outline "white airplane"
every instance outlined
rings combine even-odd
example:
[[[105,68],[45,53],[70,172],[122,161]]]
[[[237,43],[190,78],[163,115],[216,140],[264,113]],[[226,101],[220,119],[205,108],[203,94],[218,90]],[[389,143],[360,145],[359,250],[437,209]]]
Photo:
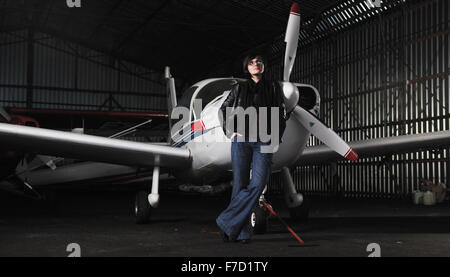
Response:
[[[94,168],[91,173],[95,175],[97,170],[106,176],[116,173],[125,174],[136,172],[136,168],[149,168],[152,174],[151,194],[141,191],[137,193],[135,201],[135,214],[137,223],[145,223],[149,221],[152,209],[157,208],[159,203],[159,182],[162,175],[168,173],[184,183],[203,184],[216,184],[224,174],[231,175],[231,142],[223,132],[219,118],[220,107],[228,95],[233,84],[246,80],[235,78],[220,78],[203,80],[195,84],[185,92],[178,106],[186,106],[189,110],[189,118],[184,125],[174,125],[171,131],[171,142],[166,144],[156,144],[136,142],[37,128],[0,123],[0,142],[8,148],[60,157],[66,157],[88,161],[71,167],[62,167],[59,176],[52,181],[59,183],[76,167],[80,170]],[[307,84],[294,83],[289,81],[297,50],[300,21],[300,11],[298,3],[294,3],[291,9],[285,39],[287,45],[285,55],[283,81],[279,82],[283,92],[287,111],[291,114],[277,152],[273,156],[273,172],[281,172],[285,189],[285,201],[293,217],[303,217],[307,212],[302,194],[297,192],[288,168],[299,164],[316,162],[325,163],[341,158],[354,161],[361,157],[373,156],[418,150],[424,148],[450,145],[450,131],[446,131],[423,135],[416,135],[346,143],[332,130],[323,124],[318,118],[320,107],[320,95],[316,88]],[[251,222],[255,230],[265,230],[266,214],[260,201],[252,215]],[[174,80],[167,69],[166,78],[169,88],[169,115],[177,106]],[[23,179],[30,186],[49,184],[52,180],[37,171],[35,175],[26,175]],[[323,142],[327,146],[305,148],[311,134]],[[202,110],[195,109],[195,102],[200,99],[206,104]]]

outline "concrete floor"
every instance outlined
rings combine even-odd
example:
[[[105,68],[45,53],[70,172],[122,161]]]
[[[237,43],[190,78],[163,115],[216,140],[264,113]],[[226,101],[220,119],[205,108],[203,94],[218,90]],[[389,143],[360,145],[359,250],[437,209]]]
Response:
[[[381,256],[450,256],[450,204],[446,203],[431,207],[415,206],[408,202],[372,200],[345,200],[336,201],[313,199],[309,223],[295,223],[289,220],[288,212],[279,198],[272,197],[271,204],[306,243],[302,247],[276,219],[271,217],[268,234],[254,236],[252,244],[226,243],[221,242],[215,222],[215,217],[228,205],[228,197],[184,194],[169,192],[161,193],[161,207],[154,211],[152,223],[145,225],[134,225],[133,210],[134,193],[127,191],[63,191],[58,193],[59,209],[50,211],[42,207],[38,203],[4,194],[0,194],[0,256],[67,256],[71,253],[65,250],[70,243],[79,243],[81,250],[81,256],[180,256],[184,257],[207,256],[232,257],[247,256],[253,257],[342,256],[367,257],[370,253],[365,250],[370,243],[379,243],[381,250]]]

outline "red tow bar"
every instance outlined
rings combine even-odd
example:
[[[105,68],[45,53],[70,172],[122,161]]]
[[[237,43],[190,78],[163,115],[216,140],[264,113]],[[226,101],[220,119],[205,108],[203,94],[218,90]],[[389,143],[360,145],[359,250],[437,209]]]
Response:
[[[287,229],[297,240],[300,244],[304,244],[303,240],[291,229],[281,217],[277,215],[273,209],[268,205],[266,201],[263,201],[264,206],[274,215],[280,220],[280,221]]]

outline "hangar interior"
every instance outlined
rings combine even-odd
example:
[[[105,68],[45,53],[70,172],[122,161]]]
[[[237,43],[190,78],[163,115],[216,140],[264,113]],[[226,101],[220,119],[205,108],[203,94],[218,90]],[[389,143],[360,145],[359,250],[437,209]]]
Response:
[[[143,121],[142,117],[153,117],[151,125],[125,138],[143,141],[164,141],[167,137],[167,97],[163,66],[170,66],[175,79],[178,96],[193,83],[206,78],[232,76],[241,77],[240,66],[242,58],[251,51],[261,51],[269,57],[267,74],[274,80],[282,76],[286,14],[293,0],[271,1],[267,0],[193,1],[182,0],[134,1],[114,0],[82,1],[82,8],[67,8],[66,1],[0,0],[0,104],[10,112],[27,115],[37,119],[41,126],[66,130],[83,127],[93,134],[108,135]],[[347,141],[353,141],[450,130],[450,109],[449,4],[447,0],[382,0],[382,8],[375,8],[372,0],[330,0],[300,1],[302,20],[297,59],[290,80],[315,86],[321,95],[320,119]],[[449,148],[437,148],[431,150],[362,159],[355,163],[342,161],[319,165],[306,165],[293,168],[293,178],[298,190],[310,195],[368,198],[407,198],[425,180],[449,186]],[[271,177],[269,189],[273,192],[281,191],[280,176],[275,174]],[[124,117],[110,119],[104,119],[108,112],[124,113]],[[311,136],[309,146],[317,145],[321,142]]]

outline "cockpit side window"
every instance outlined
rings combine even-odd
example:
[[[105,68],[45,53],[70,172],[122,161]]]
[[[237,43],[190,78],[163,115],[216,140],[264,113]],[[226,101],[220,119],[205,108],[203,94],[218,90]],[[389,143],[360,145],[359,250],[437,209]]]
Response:
[[[204,86],[196,95],[195,100],[201,100],[201,110],[194,106],[195,118],[199,118],[202,110],[213,100],[224,93],[225,91],[230,90],[233,85],[238,81],[235,79],[224,79],[222,80],[217,80],[210,83]]]

